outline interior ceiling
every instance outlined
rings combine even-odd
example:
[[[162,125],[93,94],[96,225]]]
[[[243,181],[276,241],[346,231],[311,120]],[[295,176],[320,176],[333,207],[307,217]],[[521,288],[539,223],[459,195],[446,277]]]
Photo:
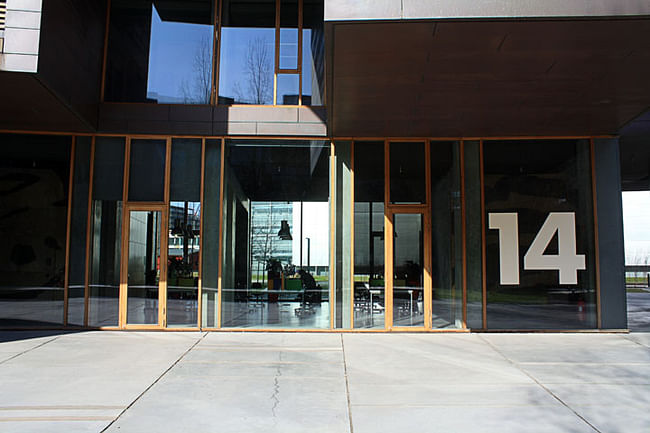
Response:
[[[524,135],[567,135],[614,134],[650,106],[650,19],[619,19],[613,20],[497,21],[458,21],[329,23],[327,29],[329,39],[328,56],[331,66],[328,71],[330,131],[335,136],[365,136],[478,137]]]

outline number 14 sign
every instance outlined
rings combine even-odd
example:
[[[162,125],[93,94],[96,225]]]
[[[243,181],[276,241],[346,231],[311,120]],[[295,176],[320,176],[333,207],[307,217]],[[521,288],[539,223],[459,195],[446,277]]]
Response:
[[[577,270],[586,270],[585,255],[576,253],[576,245],[575,212],[551,212],[546,219],[524,256],[524,270],[557,270],[559,274],[559,284],[568,285],[578,285],[578,280]],[[520,281],[519,272],[519,246],[518,213],[488,213],[488,220],[489,229],[499,230],[500,285],[519,285]],[[558,239],[558,254],[543,254],[557,231]]]

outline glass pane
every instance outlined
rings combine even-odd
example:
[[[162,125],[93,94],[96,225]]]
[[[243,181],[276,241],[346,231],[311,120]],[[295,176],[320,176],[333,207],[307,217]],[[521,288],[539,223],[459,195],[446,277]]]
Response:
[[[181,0],[115,0],[111,2],[106,81],[106,100],[113,102],[138,102],[194,104],[209,104],[212,85],[212,75],[214,2],[210,0],[193,0],[190,4]]]
[[[479,141],[464,141],[465,179],[466,231],[467,299],[467,324],[469,328],[479,329],[483,327],[482,302],[483,297],[482,288],[482,252],[481,193],[480,157]]]
[[[66,234],[71,137],[0,134],[0,238],[3,246],[0,250],[0,327],[59,326],[63,324],[63,305],[66,245]]]
[[[418,142],[390,142],[390,197],[391,203],[403,203],[420,204],[426,202],[425,158],[425,152],[424,143]]]
[[[167,326],[198,326],[198,296],[200,237],[200,217],[201,213],[200,194],[201,170],[201,139],[192,139],[174,138],[172,142],[170,192],[171,202],[169,214],[168,247],[167,316]]]
[[[302,105],[324,105],[324,33],[323,28],[324,16],[323,18],[324,8],[321,0],[304,0],[303,7],[303,25],[302,66]]]
[[[352,149],[353,145],[351,141],[336,141],[334,148],[335,152],[334,159],[334,184],[336,200],[332,203],[334,219],[335,235],[332,245],[333,253],[332,283],[333,287],[332,293],[333,301],[329,303],[333,310],[334,328],[352,328],[352,323],[353,291],[352,275],[353,258],[350,252],[353,235],[353,226],[351,222],[353,217],[352,164]]]
[[[275,17],[276,9],[275,0],[259,0],[253,3],[247,0],[225,0],[222,5],[222,20],[219,77],[219,96],[218,100],[220,104],[273,104],[275,44]]]
[[[88,208],[88,196],[90,181],[90,167],[91,137],[76,137],[73,190],[72,199],[72,208],[70,234],[69,277],[68,294],[68,324],[74,326],[84,326],[84,315],[85,279],[86,271],[85,267]]]
[[[590,153],[588,140],[540,140],[516,141],[484,141],[484,170],[486,238],[487,326],[491,329],[583,329],[596,327],[595,265]],[[518,239],[518,249],[514,246],[509,254],[507,240],[500,242],[500,236],[505,238],[509,229],[516,232],[510,239]],[[563,270],[559,272],[552,262],[559,260],[563,265]],[[547,269],[542,270],[536,262],[546,263]],[[512,273],[518,273],[518,282],[512,278]],[[566,269],[569,263],[574,263],[576,268]],[[505,266],[513,259],[514,266]]]
[[[201,318],[203,327],[213,328],[217,326],[218,313],[217,304],[217,291],[219,252],[219,217],[221,208],[219,199],[221,163],[221,140],[206,140],[205,149],[205,164],[203,208],[203,231],[201,235],[201,251],[203,255],[201,281],[202,287]]]
[[[200,240],[200,202],[189,202],[172,202],[170,206],[170,221],[168,249],[167,315],[167,326],[197,326]]]
[[[124,157],[124,138],[96,137],[93,178],[93,195],[91,220],[90,273],[89,326],[114,326],[118,325],[122,215],[122,200]]]
[[[145,140],[135,139],[131,141],[129,179],[129,192],[128,197],[129,201],[164,201],[165,166],[166,160],[166,140]]]
[[[424,326],[423,299],[423,219],[421,214],[394,214],[394,268],[393,291],[393,326]]]
[[[297,0],[280,0],[280,32],[279,55],[279,69],[286,69],[297,70],[298,66],[298,22],[299,12]]]
[[[200,201],[201,163],[202,143],[202,139],[174,138],[172,141],[171,162],[170,183],[170,197],[171,201],[192,201],[196,202]]]
[[[355,200],[354,214],[354,328],[384,328],[384,291],[385,287],[384,280],[384,141],[377,142],[354,142],[354,196]]]
[[[462,308],[463,304],[462,295],[462,230],[460,180],[458,144],[454,142],[431,142],[431,183],[432,201],[431,206],[432,228],[431,238],[432,264],[432,328],[462,328]]]
[[[227,142],[223,209],[224,243],[222,286],[222,327],[330,328],[329,287],[329,144],[323,141],[233,140]]]
[[[160,245],[161,211],[131,211],[129,218],[128,271],[127,324],[158,324],[159,285],[160,273]]]
[[[299,83],[299,74],[278,74],[277,79],[277,105],[298,105]]]

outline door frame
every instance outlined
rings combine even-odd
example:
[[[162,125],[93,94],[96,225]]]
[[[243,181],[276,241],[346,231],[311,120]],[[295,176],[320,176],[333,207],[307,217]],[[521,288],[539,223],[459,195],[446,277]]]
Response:
[[[400,139],[390,140],[386,139],[384,143],[384,224],[385,235],[384,251],[385,313],[384,317],[385,323],[385,330],[394,331],[406,331],[413,332],[430,330],[432,326],[432,287],[431,242],[431,176],[430,157],[431,145],[430,140],[414,139]],[[393,326],[393,319],[394,260],[394,214],[421,214],[423,219],[423,288],[424,320],[423,326]],[[426,196],[425,203],[419,204],[392,204],[390,198],[390,142],[404,142],[421,143],[425,149],[425,178]]]
[[[161,329],[166,327],[167,320],[166,315],[167,275],[168,235],[168,206],[163,203],[141,203],[132,202],[124,204],[123,219],[122,242],[120,272],[119,311],[119,328],[124,329]],[[133,211],[153,211],[161,212],[160,231],[160,255],[156,259],[159,263],[160,272],[158,285],[159,289],[158,298],[158,324],[127,324],[128,296],[128,269],[129,247],[130,225],[130,213]]]

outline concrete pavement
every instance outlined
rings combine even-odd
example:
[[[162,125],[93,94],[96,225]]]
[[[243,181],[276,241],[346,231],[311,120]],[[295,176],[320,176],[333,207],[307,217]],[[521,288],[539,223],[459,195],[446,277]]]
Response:
[[[574,432],[650,432],[650,334],[353,334],[285,333],[101,332],[61,333],[4,332],[0,334],[0,432],[238,432],[343,432],[358,433],[407,432],[518,432]]]

